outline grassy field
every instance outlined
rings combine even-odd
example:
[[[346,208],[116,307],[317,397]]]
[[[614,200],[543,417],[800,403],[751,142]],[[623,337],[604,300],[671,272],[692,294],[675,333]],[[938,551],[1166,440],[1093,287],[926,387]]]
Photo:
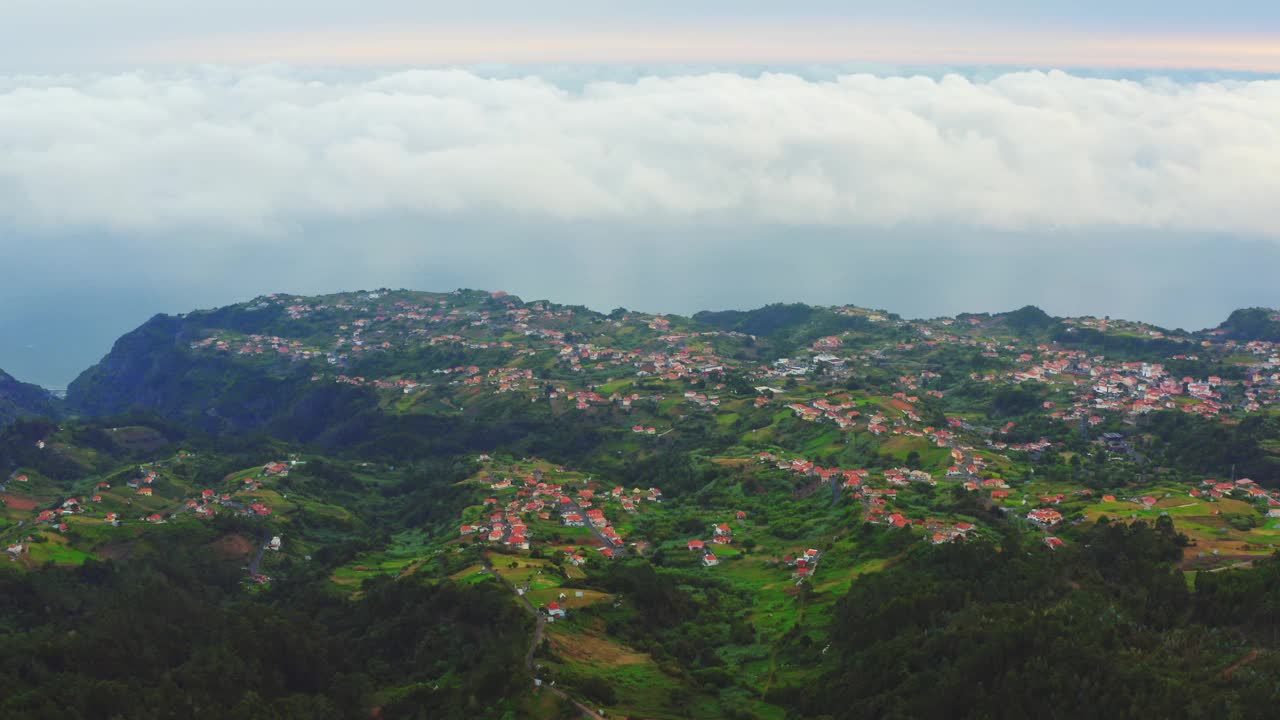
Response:
[[[366,579],[382,575],[399,575],[407,573],[433,551],[429,540],[421,530],[415,529],[402,532],[392,536],[392,544],[382,551],[365,554],[347,564],[335,569],[331,576],[331,581],[340,586],[357,586]]]
[[[660,719],[685,717],[683,709],[672,702],[673,694],[683,683],[662,671],[652,658],[605,636],[602,628],[561,621],[548,626],[546,635],[554,657],[546,664],[557,684],[573,687],[590,678],[604,680],[616,693],[616,701],[606,708],[608,716],[628,716]],[[715,716],[697,713],[701,717]]]
[[[537,589],[528,592],[527,596],[535,607],[539,607],[554,601],[558,602],[567,609],[572,610],[612,601],[615,596],[597,591],[557,587]],[[562,600],[558,599],[560,594],[564,594],[566,598]]]
[[[1216,501],[1189,497],[1184,489],[1171,488],[1167,491],[1147,491],[1149,495],[1160,499],[1152,508],[1117,498],[1116,502],[1098,503],[1086,509],[1085,518],[1095,520],[1104,516],[1121,519],[1142,519],[1152,523],[1162,515],[1169,515],[1177,529],[1191,539],[1193,545],[1185,549],[1184,560],[1185,565],[1214,566],[1228,564],[1244,556],[1269,556],[1280,544],[1280,519],[1261,517],[1253,505],[1239,500],[1226,498]],[[1243,529],[1233,526],[1231,518],[1251,519],[1257,527]]]
[[[43,537],[45,542],[30,544],[28,553],[24,561],[30,565],[41,565],[52,561],[55,565],[70,566],[82,565],[92,555],[70,545],[65,537],[52,533],[45,533]]]

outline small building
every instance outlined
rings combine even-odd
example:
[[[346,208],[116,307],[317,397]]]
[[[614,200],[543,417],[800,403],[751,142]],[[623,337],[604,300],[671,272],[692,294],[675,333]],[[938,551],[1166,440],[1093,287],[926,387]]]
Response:
[[[1028,520],[1035,524],[1045,528],[1051,527],[1062,521],[1063,517],[1061,513],[1055,510],[1044,508],[1031,510],[1026,516]]]

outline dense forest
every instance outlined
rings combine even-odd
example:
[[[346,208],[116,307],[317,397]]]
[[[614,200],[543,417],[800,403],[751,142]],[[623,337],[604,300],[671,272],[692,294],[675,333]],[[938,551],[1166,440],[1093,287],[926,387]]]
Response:
[[[239,590],[240,568],[186,538],[143,563],[88,562],[77,570],[0,577],[0,682],[6,690],[0,700],[0,716],[16,720],[28,718],[346,718],[367,716],[375,688],[397,688],[380,709],[389,718],[463,718],[500,715],[504,699],[513,697],[528,684],[523,657],[529,619],[495,586],[462,587],[446,583],[383,580],[369,583],[359,600],[338,599],[311,584],[299,583],[247,598]]]
[[[1071,717],[1270,718],[1280,685],[1280,660],[1274,652],[1280,631],[1280,561],[1270,560],[1251,573],[1199,573],[1190,587],[1169,565],[1186,542],[1167,520],[1156,524],[1103,522],[1090,529],[1080,545],[1046,558],[1044,548],[1026,547],[1026,540],[1010,534],[999,547],[969,544],[913,554],[909,560],[854,586],[840,602],[830,639],[839,664],[812,687],[780,689],[809,716],[840,718],[962,717],[967,718]]]

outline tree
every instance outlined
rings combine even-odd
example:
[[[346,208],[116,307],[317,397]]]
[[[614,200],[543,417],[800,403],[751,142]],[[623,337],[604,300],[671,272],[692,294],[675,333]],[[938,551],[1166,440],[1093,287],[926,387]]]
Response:
[[[921,466],[921,457],[918,451],[914,450],[911,450],[906,457],[906,464],[908,468],[918,470]]]

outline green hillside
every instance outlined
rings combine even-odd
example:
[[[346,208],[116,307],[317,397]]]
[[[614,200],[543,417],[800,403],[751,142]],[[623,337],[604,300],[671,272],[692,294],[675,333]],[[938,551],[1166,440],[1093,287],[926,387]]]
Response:
[[[868,308],[789,305],[679,317],[620,310],[609,313],[473,290],[443,293],[382,290],[313,297],[270,295],[228,308],[152,318],[71,386],[65,420],[22,419],[0,434],[0,576],[9,610],[0,682],[21,690],[0,699],[4,717],[39,717],[62,691],[98,693],[101,711],[125,716],[404,717],[566,717],[723,718],[1023,716],[1047,702],[1063,716],[1266,716],[1276,665],[1274,590],[1280,529],[1280,391],[1273,341],[1212,332],[1189,334],[1111,318],[1052,318],[1038,309],[913,321]],[[136,659],[126,677],[51,657],[108,658],[125,627],[166,637],[151,648],[124,645]],[[173,596],[175,608],[121,594],[128,586]],[[235,676],[211,671],[229,656],[246,659]],[[272,650],[283,640],[300,643],[295,655]],[[175,703],[175,696],[198,698],[198,712]],[[50,592],[64,610],[46,613]]]
[[[47,391],[37,386],[20,382],[0,369],[0,429],[21,418],[57,415],[59,411],[57,400]]]

